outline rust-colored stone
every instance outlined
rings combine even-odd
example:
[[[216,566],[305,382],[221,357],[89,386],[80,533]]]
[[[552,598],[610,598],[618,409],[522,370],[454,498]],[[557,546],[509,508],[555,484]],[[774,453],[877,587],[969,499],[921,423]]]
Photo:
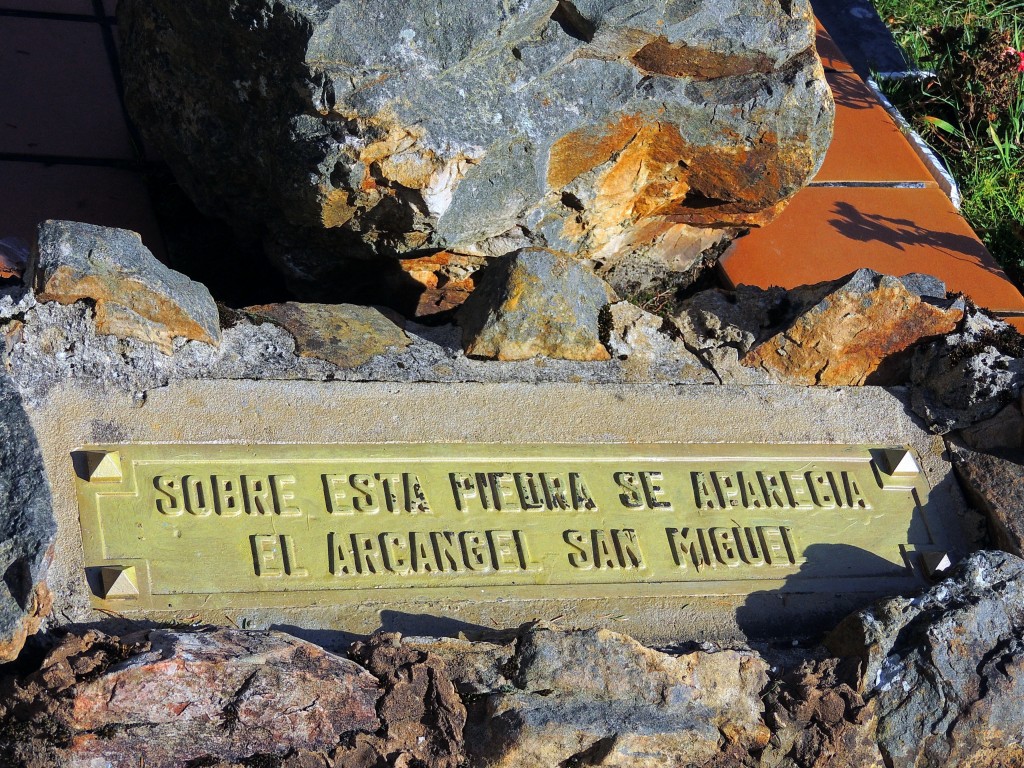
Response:
[[[486,259],[480,256],[472,256],[442,251],[431,255],[412,259],[404,259],[399,262],[401,268],[407,276],[424,288],[418,298],[414,316],[425,317],[457,308],[468,299],[475,287],[474,274],[485,265]]]
[[[776,135],[767,130],[750,142],[724,146],[698,146],[684,139],[676,124],[646,120],[637,115],[625,115],[616,123],[566,134],[553,147],[549,157],[548,182],[551,189],[560,189],[587,173],[595,171],[594,196],[575,217],[566,220],[561,233],[565,240],[579,244],[585,254],[599,261],[613,260],[624,252],[633,252],[655,242],[680,225],[723,228],[756,227],[770,223],[785,207],[789,199],[778,200],[778,188],[798,188],[805,168],[814,162],[810,148],[791,145],[781,146]]]
[[[406,348],[412,343],[404,331],[380,311],[372,307],[343,304],[288,303],[253,306],[242,310],[258,320],[269,321],[284,328],[296,339],[296,351],[302,356],[318,358],[342,367],[357,367],[392,348]]]
[[[990,530],[997,545],[1002,549],[1018,556],[1024,555],[1024,465],[1020,462],[1021,456],[1019,451],[1012,454],[1017,460],[969,450],[960,446],[951,446],[950,451],[961,485],[973,506],[986,514]]]
[[[774,736],[762,754],[760,765],[766,768],[783,765],[798,765],[804,768],[882,768],[885,764],[875,739],[874,707],[844,677],[845,670],[838,659],[831,658],[818,661],[808,661],[782,674],[779,680],[768,687],[765,697],[767,723],[772,729]]]
[[[143,244],[139,235],[131,231],[66,221],[46,221],[40,225],[38,244],[31,268],[33,285],[39,300],[67,304],[82,300],[94,301],[96,333],[137,339],[154,344],[167,354],[173,350],[173,338],[181,337],[216,345],[220,340],[219,318],[215,303],[206,287],[161,264]]]
[[[840,282],[817,303],[786,328],[750,351],[741,361],[744,365],[762,368],[787,381],[809,385],[863,385],[888,360],[924,339],[952,331],[964,315],[959,305],[945,308],[923,301],[921,297],[908,289],[900,279],[861,270],[846,280]]]
[[[733,55],[710,50],[699,46],[690,46],[684,42],[672,43],[662,35],[643,46],[630,59],[635,66],[646,73],[664,75],[671,77],[691,77],[705,79],[772,72],[774,63],[764,54]]]
[[[639,115],[622,115],[618,121],[596,126],[587,126],[566,134],[553,145],[550,151],[547,179],[550,188],[561,189],[578,177],[609,161],[630,142],[634,139],[644,124],[643,118]]]
[[[377,681],[354,662],[335,656],[309,643],[280,633],[227,630],[181,632],[157,629],[118,639],[93,631],[65,636],[50,652],[38,670],[21,678],[5,678],[0,709],[5,734],[17,734],[15,741],[0,746],[0,758],[26,753],[49,758],[29,765],[175,766],[235,764],[260,756],[281,757],[292,751],[332,751],[345,736],[376,732],[380,724],[375,707],[381,694]]]
[[[427,765],[433,768],[456,768],[463,763],[463,732],[466,722],[466,710],[450,678],[444,661],[437,655],[402,643],[399,633],[381,633],[353,646],[350,654],[380,680],[384,692],[378,705],[378,713],[382,721],[383,735],[363,736],[348,755],[343,748],[335,756],[338,765],[379,765],[384,763],[367,758],[371,756],[397,766]]]
[[[42,623],[52,610],[53,602],[53,596],[46,582],[40,582],[34,586],[30,594],[24,617],[18,627],[0,643],[0,662],[16,660],[24,645],[26,640],[38,631]],[[48,558],[52,558],[52,550]]]
[[[340,227],[349,222],[356,213],[358,209],[350,204],[350,194],[344,190],[328,189],[324,195],[322,205],[322,214],[321,218],[324,226],[328,228]]]

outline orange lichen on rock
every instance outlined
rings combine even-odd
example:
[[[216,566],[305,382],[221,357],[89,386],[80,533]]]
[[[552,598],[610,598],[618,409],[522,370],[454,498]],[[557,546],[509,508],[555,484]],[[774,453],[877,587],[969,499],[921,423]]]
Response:
[[[324,226],[328,228],[341,227],[350,221],[359,209],[349,204],[350,196],[346,190],[328,189],[324,196],[321,219]]]
[[[781,146],[776,135],[768,130],[752,141],[716,146],[696,146],[684,138],[675,124],[658,121],[646,122],[642,115],[624,115],[618,122],[566,134],[550,150],[547,182],[554,191],[595,170],[594,195],[574,217],[566,218],[561,235],[570,242],[578,243],[582,254],[602,261],[615,258],[620,251],[646,247],[670,234],[677,241],[681,234],[693,234],[692,243],[708,241],[708,232],[699,235],[690,228],[718,228],[710,234],[721,234],[724,228],[762,226],[777,217],[789,199],[776,200],[778,188],[799,187],[801,170],[813,161],[807,151],[791,145]]]
[[[139,235],[130,231],[65,221],[47,221],[40,225],[37,251],[31,269],[37,299],[68,304],[83,300],[94,301],[96,333],[136,339],[154,344],[167,354],[173,350],[173,338],[181,337],[215,345],[220,343],[219,315],[214,301],[207,288],[159,262],[143,244]]]
[[[925,338],[950,333],[963,317],[963,310],[957,306],[944,308],[924,301],[896,278],[861,270],[797,319],[787,328],[750,351],[741,361],[744,365],[763,368],[790,382],[809,385],[857,386],[865,384],[887,361]]]
[[[0,643],[0,662],[15,661],[22,649],[27,639],[38,631],[43,621],[51,612],[53,605],[53,595],[45,582],[38,582],[29,594],[24,617],[19,625],[7,636]],[[47,558],[52,558],[52,549]]]
[[[641,115],[622,115],[617,122],[611,122],[598,126],[588,126],[565,134],[552,147],[549,155],[547,179],[550,189],[561,189],[580,176],[609,161],[636,137],[644,123]]]
[[[671,43],[662,35],[648,43],[634,53],[630,59],[633,65],[647,73],[678,77],[693,77],[706,79],[772,72],[773,62],[763,54],[736,55],[713,51],[699,46],[689,46],[685,42]]]

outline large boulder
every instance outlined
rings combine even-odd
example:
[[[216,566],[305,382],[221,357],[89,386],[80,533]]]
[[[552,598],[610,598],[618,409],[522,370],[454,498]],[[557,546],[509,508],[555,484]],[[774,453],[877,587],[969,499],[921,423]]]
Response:
[[[0,663],[16,659],[28,636],[36,632],[53,605],[45,579],[52,556],[57,527],[52,507],[51,494],[38,443],[23,406],[18,390],[6,373],[0,371],[0,576]]]
[[[833,104],[815,48],[812,15],[808,0],[579,0],[455,1],[413,0],[385,5],[354,0],[122,0],[119,12],[127,100],[135,121],[203,209],[264,235],[294,284],[310,294],[340,293],[352,259],[440,250],[495,256],[532,244],[599,261],[609,271],[629,255],[665,260],[677,271],[688,267],[673,261],[693,243],[717,243],[715,228],[764,224],[817,170],[831,137]]]

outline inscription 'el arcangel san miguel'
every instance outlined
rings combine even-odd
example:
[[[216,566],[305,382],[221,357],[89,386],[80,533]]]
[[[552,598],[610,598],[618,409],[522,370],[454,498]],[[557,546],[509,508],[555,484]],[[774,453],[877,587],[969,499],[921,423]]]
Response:
[[[812,548],[831,547],[835,573],[883,579],[905,572],[905,549],[931,543],[907,540],[911,517],[927,490],[922,477],[896,478],[882,451],[849,446],[787,447],[770,454],[761,448],[731,446],[724,456],[714,446],[590,446],[540,448],[536,456],[504,455],[498,446],[267,446],[257,450],[215,446],[190,446],[176,459],[174,446],[115,446],[86,449],[93,467],[116,455],[120,477],[80,475],[79,498],[89,568],[135,569],[140,603],[188,604],[191,597],[242,602],[276,593],[299,600],[362,589],[443,588],[550,588],[573,584],[644,588],[660,584],[696,584],[798,578]],[[857,575],[857,547],[874,553],[870,568]],[[101,602],[120,598],[98,593]]]

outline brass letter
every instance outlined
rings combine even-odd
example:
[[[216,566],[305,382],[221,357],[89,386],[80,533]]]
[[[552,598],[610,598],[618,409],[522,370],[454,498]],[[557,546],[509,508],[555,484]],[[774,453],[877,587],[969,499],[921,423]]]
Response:
[[[283,516],[299,516],[302,514],[300,509],[296,506],[288,504],[296,499],[294,491],[286,490],[284,486],[292,486],[296,484],[296,480],[294,475],[272,475],[270,478],[276,510],[278,515]]]
[[[662,509],[671,510],[672,506],[671,502],[661,498],[664,492],[662,488],[659,484],[664,480],[661,471],[651,471],[649,472],[639,472],[640,478],[648,508],[651,509]]]
[[[625,508],[636,509],[644,506],[641,497],[640,485],[634,472],[617,472],[612,476],[617,484],[624,492],[619,494],[620,501]]]
[[[156,489],[166,495],[168,499],[157,498],[155,503],[157,511],[166,516],[178,517],[184,512],[177,476],[156,476],[154,482]]]
[[[199,517],[206,517],[214,512],[210,490],[204,481],[202,477],[190,475],[183,478],[185,501],[185,507],[190,514]]]
[[[569,472],[569,482],[572,499],[573,510],[578,510],[597,511],[598,507],[596,503],[592,498],[586,485],[580,473]]]
[[[492,569],[485,535],[477,531],[465,531],[460,534],[465,563],[469,570],[480,572],[488,572]]]
[[[250,537],[254,561],[254,569],[257,576],[264,578],[278,578],[284,575],[283,561],[278,536],[274,535],[254,535]]]
[[[324,487],[327,511],[332,515],[349,514],[353,514],[353,509],[346,503],[347,495],[342,486],[347,485],[347,480],[346,476],[337,474],[324,474],[322,477]]]
[[[380,507],[376,497],[376,481],[371,475],[361,474],[353,474],[350,478],[350,484],[353,489],[359,492],[359,496],[354,497],[353,502],[354,508],[359,512],[369,514],[373,514],[379,512]]]
[[[581,532],[577,530],[566,530],[563,534],[564,541],[576,551],[568,553],[568,559],[570,564],[575,568],[583,570],[588,570],[592,568],[593,564],[587,550],[587,544],[585,535]]]
[[[232,477],[211,476],[215,491],[215,503],[217,515],[224,517],[234,517],[242,514],[242,507],[237,490],[236,479]]]
[[[620,562],[625,569],[635,568],[643,569],[645,566],[636,533],[634,529],[612,529],[612,535]]]
[[[449,476],[453,491],[456,508],[460,511],[466,511],[468,507],[468,501],[477,498],[478,495],[475,483],[472,475],[457,473],[450,473]]]

